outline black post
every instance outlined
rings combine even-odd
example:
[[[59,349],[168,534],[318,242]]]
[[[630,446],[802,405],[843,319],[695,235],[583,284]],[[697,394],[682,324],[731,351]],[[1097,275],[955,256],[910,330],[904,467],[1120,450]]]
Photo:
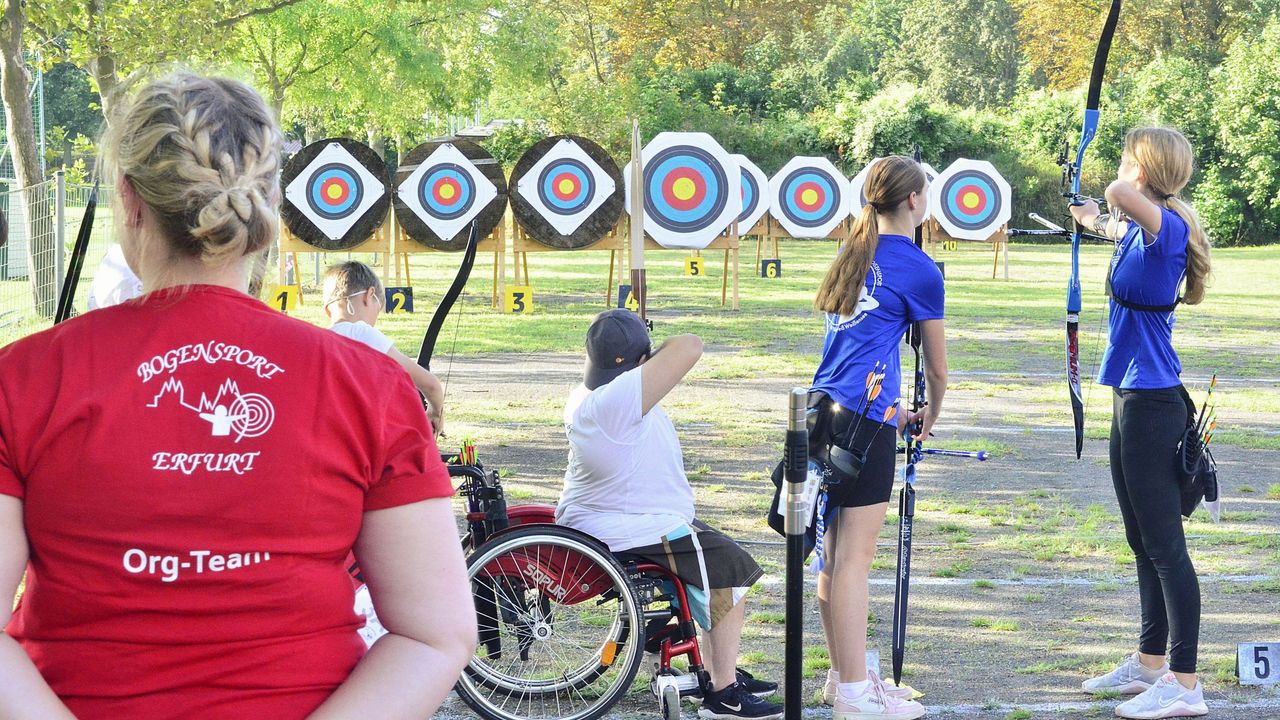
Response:
[[[808,475],[808,435],[806,416],[808,391],[804,388],[793,388],[789,400],[788,426],[784,454],[785,478],[785,497],[784,528],[787,539],[786,569],[785,679],[784,720],[800,720],[802,712],[802,674],[804,631],[803,624],[803,587],[804,537],[809,511],[806,490]]]

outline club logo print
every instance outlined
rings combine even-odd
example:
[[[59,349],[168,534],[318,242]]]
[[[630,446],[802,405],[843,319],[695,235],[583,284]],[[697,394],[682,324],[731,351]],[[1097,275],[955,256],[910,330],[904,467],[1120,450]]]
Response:
[[[265,396],[255,393],[241,393],[236,383],[230,379],[221,384],[212,399],[202,392],[199,400],[193,404],[186,399],[184,386],[181,381],[171,377],[165,381],[161,388],[147,407],[158,408],[166,398],[173,397],[178,405],[193,412],[201,419],[210,424],[211,436],[216,437],[234,436],[236,444],[246,438],[260,437],[270,430],[275,420],[274,406]]]

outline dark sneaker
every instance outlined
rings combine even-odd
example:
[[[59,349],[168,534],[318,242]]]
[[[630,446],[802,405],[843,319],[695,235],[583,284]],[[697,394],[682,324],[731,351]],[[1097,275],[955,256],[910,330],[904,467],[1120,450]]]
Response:
[[[699,712],[699,717],[711,720],[733,720],[741,718],[749,718],[753,720],[775,720],[783,717],[783,706],[766,702],[752,694],[745,688],[742,682],[736,682],[721,690],[708,693]]]
[[[741,669],[736,669],[736,680],[740,684],[750,693],[760,698],[766,698],[776,693],[778,689],[778,683],[765,680],[758,679],[748,672]]]

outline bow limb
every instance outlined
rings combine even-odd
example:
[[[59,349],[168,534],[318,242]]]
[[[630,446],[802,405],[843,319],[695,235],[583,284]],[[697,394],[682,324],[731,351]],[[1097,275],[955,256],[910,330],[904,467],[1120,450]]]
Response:
[[[1082,455],[1084,432],[1084,405],[1081,385],[1078,336],[1079,316],[1082,307],[1081,288],[1079,276],[1079,250],[1084,229],[1076,224],[1072,232],[1071,273],[1068,284],[1066,310],[1066,339],[1067,373],[1075,432],[1075,447],[1077,459]],[[1122,0],[1113,0],[1097,46],[1087,95],[1080,140],[1074,162],[1068,169],[1073,203],[1078,203],[1079,190],[1084,156],[1087,148],[1096,134],[1099,118],[1099,101],[1109,52],[1118,21]]]
[[[85,212],[81,222],[71,256],[68,260],[67,271],[60,293],[54,319],[55,324],[61,323],[70,317],[74,309],[74,301],[93,228],[99,186],[96,181],[86,205]]]
[[[473,222],[470,229],[467,243],[462,260],[455,278],[438,305],[428,325],[417,358],[417,364],[425,369],[430,370],[430,363],[438,337],[449,312],[460,296],[467,282],[476,257],[479,239],[477,224]]]

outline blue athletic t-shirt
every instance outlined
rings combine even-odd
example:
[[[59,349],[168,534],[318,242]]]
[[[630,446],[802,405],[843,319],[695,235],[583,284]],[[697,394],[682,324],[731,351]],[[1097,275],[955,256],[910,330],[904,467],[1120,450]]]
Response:
[[[883,421],[887,410],[897,403],[900,396],[901,378],[899,345],[910,323],[944,318],[944,283],[942,274],[931,258],[908,238],[900,235],[881,235],[858,305],[852,317],[827,313],[825,319],[826,332],[821,362],[816,372],[811,389],[824,391],[842,406],[856,410],[866,393],[866,377],[877,362],[883,363],[885,375],[880,394],[864,414],[871,420]]]
[[[1154,312],[1128,309],[1111,301],[1109,313],[1109,339],[1098,374],[1099,384],[1125,389],[1158,389],[1180,385],[1181,363],[1172,345],[1172,333],[1175,320],[1174,311]],[[1133,221],[1116,249],[1111,266],[1111,284],[1113,296],[1130,303],[1155,306],[1174,304],[1187,265],[1188,225],[1181,217],[1169,209],[1160,208],[1162,218],[1159,232],[1153,238]]]

